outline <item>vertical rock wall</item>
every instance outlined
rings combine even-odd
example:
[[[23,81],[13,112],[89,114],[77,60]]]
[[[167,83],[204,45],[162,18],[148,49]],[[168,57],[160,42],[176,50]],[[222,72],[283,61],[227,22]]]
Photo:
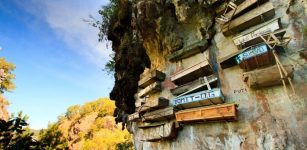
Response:
[[[135,111],[135,101],[138,90],[138,82],[142,73],[153,70],[160,70],[166,74],[166,78],[162,84],[163,91],[150,95],[148,101],[163,97],[171,100],[175,97],[170,90],[176,86],[169,78],[175,73],[205,59],[204,55],[209,52],[210,65],[218,76],[218,85],[222,90],[226,103],[238,103],[238,120],[233,122],[224,121],[182,124],[175,139],[165,139],[153,142],[143,141],[142,129],[137,127],[143,122],[129,122],[129,129],[134,135],[134,141],[136,149],[141,150],[171,149],[176,150],[183,149],[227,149],[231,150],[244,149],[248,150],[253,149],[267,150],[272,149],[307,149],[307,136],[306,131],[307,123],[305,117],[307,113],[306,107],[307,93],[307,63],[300,53],[306,48],[307,38],[307,2],[303,0],[270,0],[275,9],[275,18],[281,17],[281,26],[286,29],[286,36],[293,37],[284,52],[280,57],[281,63],[294,66],[294,74],[293,81],[296,94],[290,93],[285,93],[282,85],[269,87],[256,90],[248,87],[242,80],[243,70],[237,65],[223,69],[219,64],[219,60],[239,50],[234,44],[232,39],[234,35],[224,36],[219,25],[214,21],[224,1],[212,0],[134,0],[123,0],[118,15],[113,21],[109,38],[113,43],[113,49],[116,54],[115,85],[110,95],[112,100],[116,100],[117,111],[115,113],[119,121],[125,121],[125,117]],[[208,48],[187,58],[172,62],[168,58],[171,53],[201,40],[206,40],[209,44]]]

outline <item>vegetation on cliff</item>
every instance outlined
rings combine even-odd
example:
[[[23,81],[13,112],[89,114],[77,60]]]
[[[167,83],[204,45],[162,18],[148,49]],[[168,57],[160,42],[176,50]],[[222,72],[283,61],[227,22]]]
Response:
[[[76,105],[69,107],[64,115],[60,116],[57,122],[49,125],[47,129],[43,130],[39,133],[39,140],[43,146],[47,149],[76,149],[92,150],[99,149],[105,150],[120,149],[133,149],[132,146],[133,146],[131,136],[127,130],[121,130],[120,126],[116,124],[112,115],[115,107],[114,102],[106,98],[100,98],[98,100],[81,105]]]

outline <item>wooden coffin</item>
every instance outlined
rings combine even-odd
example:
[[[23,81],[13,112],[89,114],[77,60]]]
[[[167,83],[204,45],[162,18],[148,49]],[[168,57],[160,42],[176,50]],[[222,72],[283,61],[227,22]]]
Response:
[[[128,117],[128,121],[133,122],[134,121],[138,121],[140,118],[139,113],[137,112],[134,113],[129,115]]]
[[[181,122],[191,122],[208,121],[227,120],[235,120],[237,119],[236,106],[235,104],[226,104],[222,105],[215,105],[213,106],[196,108],[183,110],[175,113],[176,119],[176,121]]]
[[[139,108],[139,112],[149,111],[156,110],[161,108],[165,108],[165,107],[169,106],[169,100],[162,97],[160,97],[160,98],[149,101],[146,101],[145,104],[144,104]]]
[[[174,95],[179,95],[186,92],[191,91],[196,88],[202,85],[206,84],[205,79],[202,77],[198,79],[188,83],[184,84],[180,86],[174,87],[176,88],[171,89],[171,93]],[[209,84],[214,82],[217,81],[217,77],[215,75],[211,75],[207,77],[208,83]]]
[[[208,47],[209,45],[207,40],[203,40],[199,41],[183,48],[179,50],[174,52],[169,56],[169,60],[171,61],[175,61],[183,59],[191,56],[200,52],[205,51]]]
[[[139,91],[138,96],[141,97],[141,98],[146,96],[147,95],[153,94],[154,93],[161,92],[162,90],[161,82],[157,81],[158,82],[155,82],[151,84],[145,88]]]
[[[272,65],[276,62],[275,61],[272,51],[270,50],[269,49],[266,44],[259,44],[258,46],[252,47],[241,53],[235,57],[237,63],[239,64],[240,68],[244,69],[246,71],[252,70],[256,68],[259,68],[265,66]]]
[[[222,31],[225,36],[228,36],[235,33],[240,32],[250,27],[257,25],[266,21],[273,18],[275,14],[275,12],[273,4],[269,2],[266,3],[261,5],[239,17],[233,20],[222,26]]]
[[[155,126],[148,126],[144,128],[140,128],[140,133],[139,133],[141,142],[142,141],[156,141],[164,139],[172,139],[176,137],[177,135],[177,131],[176,126],[174,122],[168,122]]]
[[[244,2],[237,6],[237,8],[235,10],[233,9],[225,14],[224,16],[227,18],[233,18],[237,16],[245,10],[257,4],[262,3],[265,1],[268,1],[266,0],[245,0]]]
[[[260,38],[260,35],[264,35],[270,33],[272,33],[279,29],[280,29],[280,18],[276,18],[261,24],[257,26],[251,28],[242,32],[238,35],[233,38],[235,45],[241,47],[241,48],[257,44],[264,41]],[[277,35],[278,36],[284,36],[282,35],[286,32],[282,32]]]
[[[300,55],[300,57],[305,59],[306,61],[307,59],[307,50],[302,50],[304,51],[301,51],[299,55]]]
[[[143,75],[142,76],[139,82],[138,83],[138,84],[140,88],[144,88],[148,86],[156,81],[164,81],[164,80],[166,76],[163,72],[156,70],[152,70],[154,71],[151,71]]]
[[[224,98],[220,89],[216,88],[215,89],[203,91],[195,93],[182,96],[178,97],[172,100],[172,105],[182,109],[187,108],[191,108],[195,107],[211,105],[215,104],[219,104],[224,102]]]
[[[208,61],[203,61],[201,62],[196,64],[190,67],[185,69],[178,72],[177,72],[171,76],[171,81],[175,83],[177,85],[182,85],[195,80],[201,77],[202,77],[213,74],[213,73],[212,69],[211,69]]]
[[[249,87],[255,89],[259,89],[265,87],[277,85],[281,85],[282,83],[280,74],[277,66],[275,64],[274,66],[266,68],[248,72],[243,73],[243,80],[247,85]],[[289,77],[293,77],[294,68],[292,66],[288,65],[283,67],[285,68],[285,69],[288,73]],[[289,80],[284,80],[287,81]]]
[[[150,122],[159,121],[170,120],[174,118],[175,118],[174,112],[174,108],[172,107],[168,107],[166,108],[165,108],[157,110],[150,112],[144,114],[142,118],[142,121]]]

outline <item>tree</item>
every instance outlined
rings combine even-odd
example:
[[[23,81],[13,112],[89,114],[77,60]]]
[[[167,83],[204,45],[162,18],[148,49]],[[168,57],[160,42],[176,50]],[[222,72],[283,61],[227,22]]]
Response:
[[[15,69],[15,65],[6,61],[4,58],[0,58],[0,92],[3,93],[5,92],[3,91],[9,91],[14,89],[15,87],[13,81],[15,79],[15,75],[11,72]]]
[[[8,121],[2,120],[0,120],[0,149],[7,150],[27,150],[36,149],[39,145],[39,143],[33,139],[33,137],[34,133],[30,132],[29,127],[28,129],[28,124],[26,121],[28,117],[26,116],[22,116],[24,115],[20,112],[17,117],[12,116]]]

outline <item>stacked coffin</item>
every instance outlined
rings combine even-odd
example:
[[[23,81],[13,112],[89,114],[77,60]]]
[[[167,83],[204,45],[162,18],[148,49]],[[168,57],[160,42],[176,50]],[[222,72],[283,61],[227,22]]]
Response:
[[[228,17],[227,22],[221,26],[222,31],[225,36],[228,36],[233,34],[238,33],[233,39],[234,44],[241,50],[232,54],[226,58],[222,58],[219,62],[222,63],[234,59],[235,61],[245,72],[243,75],[243,81],[251,88],[258,89],[258,88],[282,84],[281,79],[280,71],[277,66],[271,66],[275,64],[275,58],[272,49],[266,44],[271,44],[266,42],[265,43],[265,39],[273,37],[277,40],[282,39],[286,31],[286,30],[281,28],[280,18],[274,18],[275,14],[274,6],[270,2],[266,2],[266,0],[259,1],[257,0],[247,0],[237,6],[234,10],[228,12],[224,17]],[[285,78],[293,76],[293,69],[289,66],[283,66],[288,73]],[[275,47],[275,50],[279,50],[284,48],[281,47]]]
[[[171,75],[171,81],[177,85],[177,86],[170,90],[172,94],[176,96],[171,102],[173,107],[180,111],[175,112],[176,120],[179,122],[185,122],[180,120],[180,117],[184,116],[191,119],[188,121],[199,121],[199,118],[195,117],[191,115],[196,111],[201,110],[202,112],[199,117],[208,117],[213,119],[211,120],[222,120],[227,119],[236,118],[236,113],[231,114],[234,116],[227,114],[223,114],[227,111],[220,111],[220,116],[214,115],[215,114],[210,114],[212,110],[219,110],[223,107],[224,99],[223,95],[221,91],[217,86],[218,79],[210,65],[208,59],[209,51],[205,51],[208,47],[208,42],[203,40],[202,40],[195,43],[185,47],[179,51],[173,52],[170,56],[170,61],[178,61],[189,57],[201,52],[203,52],[205,57],[207,56],[207,58],[203,58],[203,60],[190,66],[178,71]],[[232,116],[223,118],[222,116]]]
[[[128,121],[133,122],[138,122],[138,127],[140,128],[141,136],[141,141],[155,141],[163,139],[170,139],[175,137],[177,132],[175,125],[175,123],[170,121],[175,117],[174,113],[174,108],[169,106],[169,100],[165,98],[161,97],[157,98],[151,98],[151,95],[155,94],[162,91],[162,86],[161,82],[165,80],[165,74],[157,70],[153,70],[142,75],[140,80],[138,84],[139,84],[139,90],[136,96],[136,112],[128,116]]]

